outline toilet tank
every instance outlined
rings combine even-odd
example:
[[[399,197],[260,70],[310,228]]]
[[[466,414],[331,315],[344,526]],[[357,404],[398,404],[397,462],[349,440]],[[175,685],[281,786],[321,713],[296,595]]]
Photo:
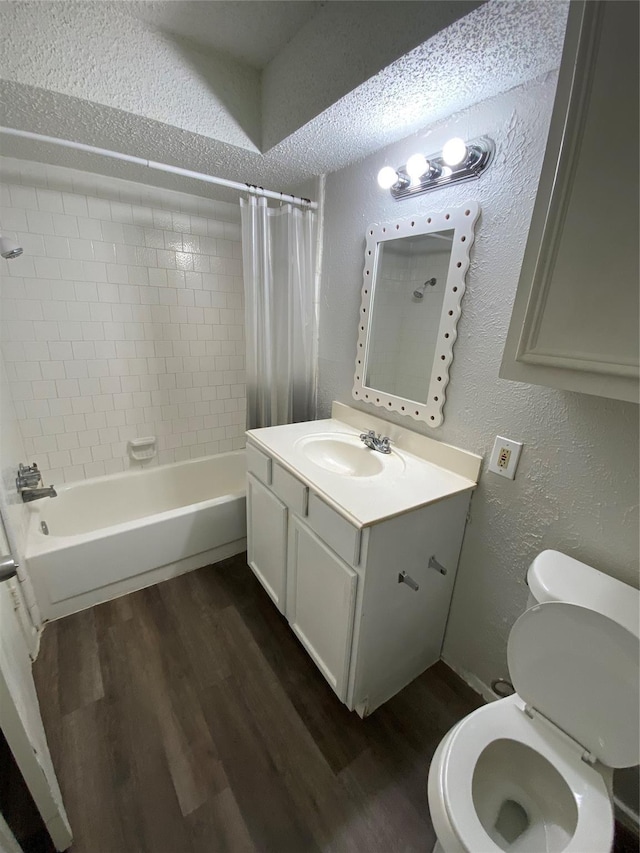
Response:
[[[564,554],[553,550],[545,550],[534,559],[527,572],[527,581],[529,588],[528,608],[536,604],[557,601],[572,603],[601,613],[621,624],[637,636],[639,632],[640,606],[640,596],[636,589]]]

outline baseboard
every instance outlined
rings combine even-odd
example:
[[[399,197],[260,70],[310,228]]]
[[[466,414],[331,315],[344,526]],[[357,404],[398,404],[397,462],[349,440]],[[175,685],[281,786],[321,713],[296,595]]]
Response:
[[[476,676],[458,666],[449,660],[443,655],[441,659],[452,670],[469,686],[487,702],[496,701],[499,697],[494,694],[490,687],[483,682]]]

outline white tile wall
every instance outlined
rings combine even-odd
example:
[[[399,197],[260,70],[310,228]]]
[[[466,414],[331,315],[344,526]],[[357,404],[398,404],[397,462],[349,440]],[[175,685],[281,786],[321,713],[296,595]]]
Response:
[[[10,385],[29,462],[37,461],[49,482],[73,481],[129,468],[127,440],[138,437],[157,435],[158,456],[152,464],[162,464],[243,447],[246,405],[243,292],[239,208],[230,204],[67,169],[2,158],[0,162],[0,222],[3,232],[24,247],[24,255],[12,261],[1,260],[0,339]]]

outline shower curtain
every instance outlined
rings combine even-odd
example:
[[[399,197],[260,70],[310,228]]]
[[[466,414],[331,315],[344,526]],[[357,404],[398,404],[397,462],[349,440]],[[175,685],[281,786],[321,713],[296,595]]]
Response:
[[[315,340],[316,334],[315,303],[316,217],[312,210],[286,205],[269,209],[265,198],[241,199],[243,269],[245,296],[247,370],[247,428],[265,427],[313,419],[315,415]]]

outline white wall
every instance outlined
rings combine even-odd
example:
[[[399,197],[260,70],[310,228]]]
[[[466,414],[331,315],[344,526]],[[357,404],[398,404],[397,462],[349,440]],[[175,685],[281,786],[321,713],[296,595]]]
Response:
[[[19,259],[0,262],[3,356],[27,458],[41,467],[47,482],[58,483],[120,471],[130,466],[125,442],[132,437],[158,436],[158,455],[153,465],[244,447],[245,408],[243,284],[238,206],[62,168],[6,159],[0,161],[3,232],[25,247]]]
[[[393,418],[431,436],[488,457],[496,433],[526,443],[514,483],[483,471],[471,508],[444,647],[444,658],[478,686],[506,674],[506,643],[511,626],[525,605],[527,594],[524,578],[529,561],[543,548],[557,548],[628,583],[638,585],[638,408],[629,404],[500,380],[498,372],[533,207],[555,90],[556,74],[552,74],[479,104],[327,178],[325,234],[320,326],[319,416],[328,416],[333,398],[380,416],[381,409],[354,402],[351,397],[366,227],[369,223],[437,211],[477,198],[482,208],[471,259],[442,427],[433,431],[409,419]],[[483,134],[495,139],[496,159],[481,180],[431,192],[418,200],[396,202],[376,185],[376,174],[384,164],[399,165],[418,149],[430,155],[454,134],[469,138]]]

